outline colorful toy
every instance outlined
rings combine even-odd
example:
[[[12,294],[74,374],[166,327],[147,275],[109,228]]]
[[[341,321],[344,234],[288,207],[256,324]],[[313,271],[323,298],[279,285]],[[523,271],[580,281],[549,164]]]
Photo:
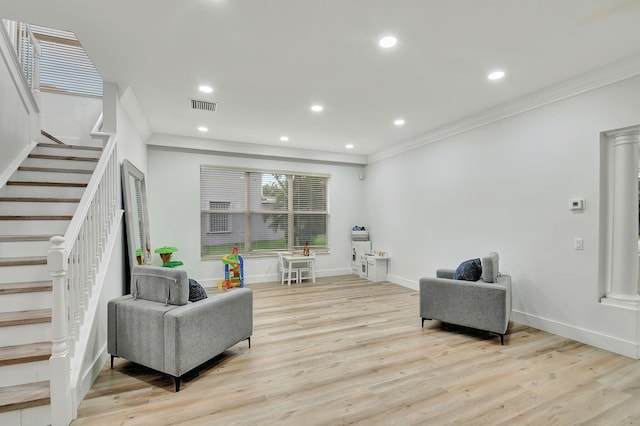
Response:
[[[244,287],[244,279],[243,258],[238,253],[238,248],[237,246],[233,248],[231,253],[223,257],[222,261],[225,266],[225,279],[218,281],[218,289],[222,291],[223,284],[227,290],[233,287]]]
[[[165,267],[175,268],[175,267],[183,265],[183,261],[172,261],[171,258],[173,253],[179,250],[175,247],[171,247],[166,246],[155,249],[155,253],[159,254],[162,260],[163,264],[162,266]]]

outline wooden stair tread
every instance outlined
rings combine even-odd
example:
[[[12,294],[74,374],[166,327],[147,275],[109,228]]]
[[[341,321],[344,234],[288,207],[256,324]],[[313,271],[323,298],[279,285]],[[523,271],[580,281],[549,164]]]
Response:
[[[0,202],[48,202],[52,203],[56,202],[65,203],[79,203],[81,199],[77,198],[64,198],[42,197],[0,197]]]
[[[29,344],[10,346],[0,347],[0,366],[4,366],[38,361],[49,360],[51,353],[52,342],[39,342]]]
[[[55,168],[41,167],[19,166],[18,171],[42,172],[61,173],[89,174],[93,174],[93,170],[87,169],[75,169]]]
[[[50,404],[50,387],[48,381],[18,385],[0,388],[0,413]]]
[[[14,220],[71,220],[73,216],[71,215],[1,215],[0,220],[5,220],[9,221]]]
[[[2,283],[0,283],[0,295],[5,294],[28,293],[34,292],[51,291],[52,289],[52,281],[35,281],[31,282]]]
[[[40,309],[42,310],[21,311],[0,313],[0,326],[11,326],[31,324],[44,323],[51,322],[51,309]]]
[[[0,258],[0,267],[9,266],[15,266],[38,265],[47,265],[47,256],[32,256],[30,257],[16,257]]]
[[[99,158],[91,157],[67,156],[61,155],[41,154],[29,154],[27,158],[43,159],[60,160],[81,161],[94,162],[98,162]]]
[[[5,184],[16,186],[41,186],[64,187],[86,187],[87,185],[86,183],[66,182],[56,182],[34,181],[9,181]]]
[[[103,148],[99,147],[92,146],[78,145],[58,144],[54,143],[38,143],[37,146],[40,147],[58,148],[63,149],[87,150],[90,151],[103,151]]]
[[[0,242],[29,242],[48,241],[54,236],[54,233],[49,235],[0,235]]]

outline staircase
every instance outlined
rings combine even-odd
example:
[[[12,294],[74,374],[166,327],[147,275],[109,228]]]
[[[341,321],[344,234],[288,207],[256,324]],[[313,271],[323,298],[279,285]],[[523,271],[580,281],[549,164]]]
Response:
[[[55,235],[64,235],[101,154],[103,148],[95,146],[71,146],[57,143],[39,143],[0,190],[0,425],[43,425],[52,423],[51,417],[49,379],[49,358],[51,354],[51,332],[52,282],[47,266],[47,254],[50,247],[49,239]]]

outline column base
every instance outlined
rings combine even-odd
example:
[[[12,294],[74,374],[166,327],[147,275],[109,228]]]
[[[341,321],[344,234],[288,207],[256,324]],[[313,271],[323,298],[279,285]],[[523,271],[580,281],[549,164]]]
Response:
[[[640,295],[630,295],[632,296],[610,293],[605,297],[601,299],[601,303],[606,305],[620,307],[629,309],[640,310]]]

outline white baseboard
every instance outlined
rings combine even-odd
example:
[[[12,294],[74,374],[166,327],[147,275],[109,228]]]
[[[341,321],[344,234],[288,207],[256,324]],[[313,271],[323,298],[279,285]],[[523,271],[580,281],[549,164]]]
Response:
[[[97,354],[89,365],[87,366],[82,374],[75,390],[76,403],[77,407],[74,407],[74,418],[77,418],[77,408],[84,399],[98,376],[109,356],[107,352],[107,346],[106,342],[102,346]]]
[[[26,146],[13,160],[5,169],[0,175],[0,188],[4,187],[9,179],[31,152],[37,144],[36,142],[32,142]]]
[[[547,332],[561,336],[602,349],[635,359],[640,359],[640,346],[638,343],[610,336],[604,334],[530,314],[514,310],[512,313],[511,319],[516,322]],[[419,283],[405,278],[389,274],[388,281],[414,290],[419,291]]]
[[[280,281],[280,276],[276,273],[274,274],[254,275],[245,277],[245,284],[251,285],[252,284],[256,284],[278,282]],[[346,275],[351,275],[352,271],[351,268],[338,268],[334,269],[316,270],[316,278]],[[217,279],[203,279],[205,280],[197,280],[203,287],[210,288],[217,288],[219,280]]]
[[[419,290],[419,286],[418,282],[401,277],[395,275],[389,274],[387,278],[387,281],[412,289],[417,291]]]
[[[638,343],[621,339],[571,325],[514,310],[512,313],[511,319],[516,322],[547,332],[561,336],[599,348],[635,359],[640,359],[639,348]]]

